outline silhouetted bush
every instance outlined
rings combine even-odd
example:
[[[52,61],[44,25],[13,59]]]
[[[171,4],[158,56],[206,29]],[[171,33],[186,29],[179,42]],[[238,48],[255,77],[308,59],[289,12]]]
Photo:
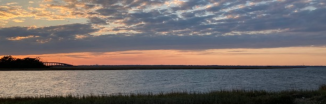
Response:
[[[5,56],[0,59],[0,68],[46,68],[46,66],[41,62],[39,58],[22,58],[24,59],[15,58],[11,56]]]

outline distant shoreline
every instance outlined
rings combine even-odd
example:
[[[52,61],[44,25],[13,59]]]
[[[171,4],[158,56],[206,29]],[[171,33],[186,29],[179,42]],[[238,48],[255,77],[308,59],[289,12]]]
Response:
[[[0,69],[0,71],[38,71],[65,70],[183,70],[202,69],[283,69],[300,68],[313,67],[311,66],[224,66],[212,65],[208,66],[200,65],[113,65],[109,66],[83,66],[65,67],[61,67],[41,68],[6,68]]]

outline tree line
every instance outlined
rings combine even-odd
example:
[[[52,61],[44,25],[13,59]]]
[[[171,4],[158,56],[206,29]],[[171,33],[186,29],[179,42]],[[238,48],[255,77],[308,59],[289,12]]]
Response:
[[[44,65],[43,62],[40,61],[40,58],[28,58],[30,57],[24,58],[15,58],[9,55],[10,56],[3,56],[0,60],[0,68],[44,68],[48,67]]]

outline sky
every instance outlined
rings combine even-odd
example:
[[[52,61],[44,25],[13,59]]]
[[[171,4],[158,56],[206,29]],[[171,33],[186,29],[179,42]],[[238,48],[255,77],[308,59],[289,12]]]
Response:
[[[101,65],[326,65],[326,0],[0,0],[0,55],[11,55],[15,57],[40,57],[42,61],[51,62],[62,62],[77,65],[92,65],[96,64]]]

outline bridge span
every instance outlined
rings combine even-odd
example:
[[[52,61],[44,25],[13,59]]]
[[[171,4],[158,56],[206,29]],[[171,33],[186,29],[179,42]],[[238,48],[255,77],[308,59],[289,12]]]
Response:
[[[53,67],[71,67],[75,65],[73,65],[64,63],[54,62],[44,62],[42,63],[46,66]]]

